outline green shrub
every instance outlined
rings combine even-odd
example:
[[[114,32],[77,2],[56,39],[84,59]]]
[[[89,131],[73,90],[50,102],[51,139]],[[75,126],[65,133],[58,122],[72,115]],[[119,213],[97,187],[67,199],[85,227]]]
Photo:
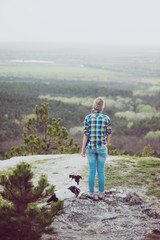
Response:
[[[160,138],[160,131],[158,130],[156,131],[149,131],[145,136],[146,140],[148,138]]]
[[[155,108],[154,109],[151,105],[139,104],[136,108],[136,112],[140,113],[141,112],[155,112],[156,111]]]
[[[142,154],[142,157],[149,157],[154,155],[154,152],[149,144],[148,145],[144,147]]]
[[[2,174],[0,178],[0,183],[3,187],[3,191],[0,191],[1,196],[0,203],[0,233],[1,239],[6,240],[40,240],[43,233],[49,233],[53,232],[53,228],[50,227],[50,225],[54,220],[55,216],[63,212],[63,201],[59,201],[51,205],[51,208],[44,207],[38,207],[37,202],[49,196],[54,193],[54,186],[49,186],[47,179],[45,175],[41,175],[40,179],[37,186],[34,186],[32,182],[33,173],[29,164],[24,162],[18,164],[16,168],[7,176]]]

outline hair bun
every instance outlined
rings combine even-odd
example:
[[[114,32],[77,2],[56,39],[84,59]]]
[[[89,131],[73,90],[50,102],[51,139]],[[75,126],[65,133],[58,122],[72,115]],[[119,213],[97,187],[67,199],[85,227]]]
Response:
[[[95,99],[93,103],[93,109],[97,111],[102,111],[104,106],[104,99],[101,97],[99,97]]]

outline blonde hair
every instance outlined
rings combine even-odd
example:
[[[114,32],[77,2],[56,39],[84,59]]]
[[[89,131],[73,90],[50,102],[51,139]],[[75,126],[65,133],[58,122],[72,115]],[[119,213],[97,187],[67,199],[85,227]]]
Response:
[[[99,97],[95,99],[93,103],[92,111],[102,111],[104,107],[105,103],[103,98],[101,97]]]

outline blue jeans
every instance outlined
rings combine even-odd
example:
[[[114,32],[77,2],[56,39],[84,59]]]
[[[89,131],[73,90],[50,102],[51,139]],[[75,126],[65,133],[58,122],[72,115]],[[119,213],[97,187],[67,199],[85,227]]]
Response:
[[[102,148],[92,149],[87,148],[86,153],[88,159],[89,167],[89,175],[88,179],[89,191],[90,194],[94,194],[95,179],[96,171],[97,169],[98,175],[98,180],[99,194],[101,194],[104,192],[105,178],[104,171],[104,167],[107,156],[107,147],[100,147]]]

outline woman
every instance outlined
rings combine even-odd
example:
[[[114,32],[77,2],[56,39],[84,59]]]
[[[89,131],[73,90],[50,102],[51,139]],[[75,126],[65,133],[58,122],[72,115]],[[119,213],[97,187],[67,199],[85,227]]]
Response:
[[[104,99],[101,97],[99,97],[94,100],[93,105],[92,113],[91,114],[86,116],[84,122],[84,133],[82,147],[82,151],[81,153],[84,158],[85,156],[85,151],[87,156],[89,165],[89,175],[88,179],[89,189],[89,193],[88,197],[92,199],[94,198],[95,174],[97,169],[98,175],[98,184],[99,192],[98,197],[101,201],[103,197],[103,196],[105,180],[104,169],[105,162],[107,157],[107,144],[109,143],[111,136],[112,129],[111,128],[111,122],[108,116],[102,114],[102,112],[104,108]]]

